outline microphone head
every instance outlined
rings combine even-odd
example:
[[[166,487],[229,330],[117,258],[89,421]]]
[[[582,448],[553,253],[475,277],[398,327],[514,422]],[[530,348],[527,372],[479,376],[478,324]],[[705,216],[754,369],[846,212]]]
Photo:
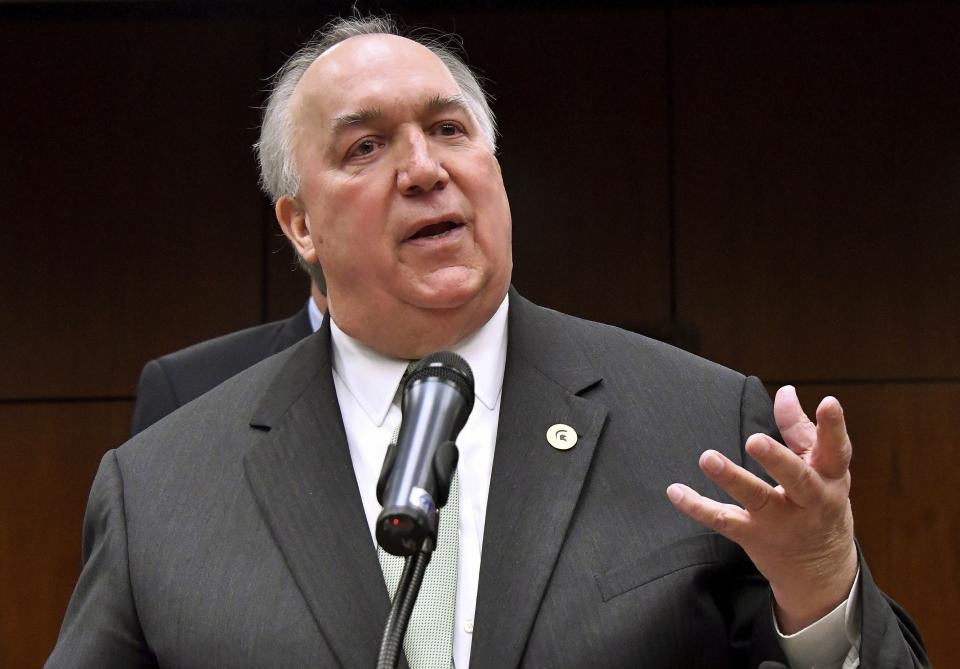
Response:
[[[376,523],[376,540],[386,551],[395,555],[412,555],[427,545],[431,551],[436,540],[438,523],[438,508],[445,500],[457,461],[455,439],[466,423],[474,405],[474,380],[470,366],[459,356],[447,350],[428,355],[412,365],[402,380],[401,409],[403,416],[396,443],[385,460],[377,497],[383,506]]]
[[[404,395],[410,386],[420,380],[428,378],[438,378],[446,381],[453,385],[464,398],[469,413],[474,403],[474,378],[470,366],[462,357],[450,351],[439,351],[428,355],[416,362],[405,375],[402,381]]]

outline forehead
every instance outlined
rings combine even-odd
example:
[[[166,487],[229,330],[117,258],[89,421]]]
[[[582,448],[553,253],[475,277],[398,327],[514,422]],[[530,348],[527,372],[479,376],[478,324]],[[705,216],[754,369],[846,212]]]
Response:
[[[459,88],[449,71],[440,59],[426,47],[405,38],[393,35],[364,35],[350,38],[332,47],[313,62],[299,82],[292,101],[294,118],[301,124],[305,121],[327,125],[336,118],[363,108],[422,103],[425,99],[459,94]]]

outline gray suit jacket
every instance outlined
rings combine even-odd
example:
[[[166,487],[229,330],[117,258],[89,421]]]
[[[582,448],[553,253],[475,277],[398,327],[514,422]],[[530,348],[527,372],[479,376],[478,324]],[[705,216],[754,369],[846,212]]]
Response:
[[[759,382],[644,337],[541,309],[512,293],[509,320],[508,356],[486,523],[472,650],[474,667],[756,667],[762,660],[783,660],[773,629],[769,588],[739,548],[676,512],[664,495],[668,483],[684,480],[709,495],[723,496],[697,469],[699,452],[710,446],[741,462],[745,437],[756,431],[772,432],[769,398]],[[48,667],[373,667],[390,604],[361,505],[331,376],[329,325],[315,335],[235,377],[105,456],[92,489],[85,522],[84,567]],[[919,666],[926,659],[911,622],[878,591],[862,564],[863,667]],[[574,449],[562,452],[549,447],[544,434],[554,422],[573,426],[580,437]]]

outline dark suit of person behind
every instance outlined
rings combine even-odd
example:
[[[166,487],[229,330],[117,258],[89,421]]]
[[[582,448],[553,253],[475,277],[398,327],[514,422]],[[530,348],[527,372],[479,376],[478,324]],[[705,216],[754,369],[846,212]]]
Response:
[[[292,317],[256,326],[205,341],[149,361],[141,372],[136,391],[136,401],[131,422],[131,435],[137,434],[181,406],[200,396],[229,378],[262,360],[291,346],[310,334],[312,330],[308,309],[306,306]]]

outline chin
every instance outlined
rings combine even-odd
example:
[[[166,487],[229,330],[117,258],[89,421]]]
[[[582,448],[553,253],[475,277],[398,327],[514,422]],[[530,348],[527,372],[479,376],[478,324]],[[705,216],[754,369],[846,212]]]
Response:
[[[480,274],[474,271],[463,268],[451,268],[442,272],[434,273],[417,287],[418,299],[414,301],[423,308],[432,309],[455,309],[468,304],[482,296],[486,282]]]

